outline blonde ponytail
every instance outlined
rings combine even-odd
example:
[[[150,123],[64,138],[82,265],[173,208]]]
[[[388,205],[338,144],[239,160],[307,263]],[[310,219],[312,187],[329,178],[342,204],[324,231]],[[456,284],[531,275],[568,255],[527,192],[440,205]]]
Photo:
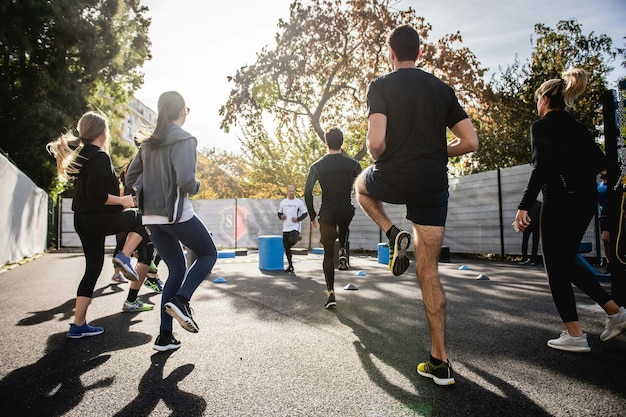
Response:
[[[586,88],[588,80],[588,75],[582,68],[573,68],[563,73],[562,76],[566,86],[563,92],[564,102],[567,107],[572,108],[574,105],[574,101],[583,93]]]
[[[94,140],[104,134],[109,137],[108,121],[104,115],[96,112],[87,112],[82,116],[77,125],[77,129],[79,133],[78,138],[70,131],[63,134],[53,141],[49,142],[46,146],[47,152],[55,157],[57,164],[57,172],[58,178],[62,181],[66,181],[70,180],[78,174],[82,165],[79,159],[79,153],[82,145],[91,143]]]

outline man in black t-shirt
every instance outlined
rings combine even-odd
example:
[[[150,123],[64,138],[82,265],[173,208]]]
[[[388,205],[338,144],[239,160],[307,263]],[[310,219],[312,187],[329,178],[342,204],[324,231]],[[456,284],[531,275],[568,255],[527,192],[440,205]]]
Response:
[[[328,293],[328,298],[324,308],[332,308],[336,306],[334,290],[334,260],[335,240],[339,237],[339,270],[348,270],[348,261],[346,249],[349,233],[349,225],[354,215],[355,209],[351,202],[351,196],[355,179],[361,171],[359,163],[342,152],[343,134],[339,128],[332,128],[325,135],[325,141],[327,148],[327,154],[311,166],[308,175],[304,193],[305,201],[314,227],[318,227],[317,216],[313,204],[313,188],[318,181],[322,190],[322,202],[319,214],[319,224],[322,244],[324,249],[323,267]]]
[[[439,385],[449,385],[455,382],[445,349],[446,298],[438,273],[438,257],[443,240],[448,201],[447,158],[478,150],[478,140],[470,119],[460,105],[452,88],[434,76],[415,67],[420,54],[419,36],[413,27],[405,24],[394,29],[389,37],[389,58],[393,71],[372,81],[367,92],[368,128],[366,143],[374,164],[363,172],[355,182],[359,203],[368,216],[386,233],[390,243],[390,269],[394,275],[402,275],[410,267],[407,253],[411,239],[410,233],[396,227],[384,211],[382,203],[405,204],[407,208],[406,218],[412,222],[415,236],[416,269],[431,334],[431,358],[417,366],[417,373],[432,379]],[[446,135],[449,128],[457,138],[448,144]]]

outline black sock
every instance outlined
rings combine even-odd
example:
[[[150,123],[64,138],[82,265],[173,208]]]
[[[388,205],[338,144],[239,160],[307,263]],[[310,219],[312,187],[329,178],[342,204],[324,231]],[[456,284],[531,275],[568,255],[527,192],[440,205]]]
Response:
[[[160,332],[160,336],[165,338],[170,337],[171,339],[172,335],[173,337],[172,330],[165,330],[161,329]]]
[[[132,289],[132,287],[129,291],[128,298],[127,296],[127,301],[132,303],[133,302],[137,300],[139,289]]]
[[[431,355],[430,356],[430,361],[432,365],[437,366],[441,365],[443,362],[442,360],[435,358]]]
[[[390,229],[385,232],[386,235],[389,240],[391,240],[391,234],[394,229],[395,229],[395,225],[392,225]]]

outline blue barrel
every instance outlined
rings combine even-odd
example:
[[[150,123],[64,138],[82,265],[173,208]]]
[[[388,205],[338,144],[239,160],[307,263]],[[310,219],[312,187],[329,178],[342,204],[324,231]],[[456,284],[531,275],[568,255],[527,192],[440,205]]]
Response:
[[[270,235],[266,236],[259,236],[258,246],[259,258],[259,269],[264,270],[280,270],[284,269],[282,236],[277,236]]]
[[[389,247],[388,243],[379,243],[378,246],[378,263],[384,264],[388,264],[389,262],[390,254]]]

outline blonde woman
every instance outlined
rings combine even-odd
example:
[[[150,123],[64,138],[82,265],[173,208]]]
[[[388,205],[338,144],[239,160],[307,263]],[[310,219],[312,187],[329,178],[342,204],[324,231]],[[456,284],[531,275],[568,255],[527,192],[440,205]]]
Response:
[[[581,69],[574,69],[563,73],[561,79],[552,79],[543,83],[535,92],[537,111],[540,119],[532,124],[531,131],[533,169],[516,214],[515,221],[521,231],[529,227],[531,221],[538,221],[527,214],[541,189],[544,197],[539,222],[545,268],[554,302],[565,327],[559,338],[548,340],[547,345],[555,349],[576,352],[587,352],[591,350],[578,318],[572,283],[578,287],[604,309],[608,316],[606,328],[599,338],[603,341],[609,340],[626,330],[626,310],[615,303],[590,272],[578,266],[575,261],[579,246],[586,230],[597,209],[596,175],[607,166],[605,157],[586,128],[577,121],[566,109],[573,106],[574,101],[586,88],[588,75]]]
[[[69,132],[47,144],[47,151],[56,157],[58,174],[62,180],[74,180],[74,196],[72,206],[74,213],[74,224],[81,241],[86,262],[85,271],[78,288],[75,303],[75,316],[67,336],[72,339],[103,334],[104,328],[91,326],[87,322],[87,310],[92,298],[96,282],[102,270],[104,261],[105,237],[116,233],[130,231],[120,257],[116,258],[127,278],[136,280],[137,276],[130,262],[130,257],[137,246],[143,242],[146,233],[136,209],[130,209],[136,205],[133,196],[119,196],[119,183],[106,149],[109,137],[108,122],[104,115],[93,112],[87,112],[80,119],[77,126],[78,138]]]

